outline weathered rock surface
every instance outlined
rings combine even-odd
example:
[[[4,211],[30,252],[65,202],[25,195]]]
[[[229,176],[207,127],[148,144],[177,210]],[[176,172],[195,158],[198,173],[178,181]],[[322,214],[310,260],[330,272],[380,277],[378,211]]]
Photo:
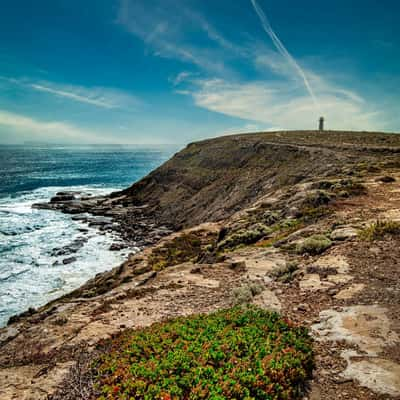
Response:
[[[331,231],[330,238],[333,240],[347,240],[358,236],[358,230],[354,228],[350,227],[344,227],[342,228],[335,229],[332,233]]]

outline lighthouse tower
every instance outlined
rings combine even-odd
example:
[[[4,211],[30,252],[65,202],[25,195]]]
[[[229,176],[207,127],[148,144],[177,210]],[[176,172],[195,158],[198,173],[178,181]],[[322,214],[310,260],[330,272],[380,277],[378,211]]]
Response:
[[[323,131],[324,129],[324,117],[320,117],[319,122],[319,131]]]

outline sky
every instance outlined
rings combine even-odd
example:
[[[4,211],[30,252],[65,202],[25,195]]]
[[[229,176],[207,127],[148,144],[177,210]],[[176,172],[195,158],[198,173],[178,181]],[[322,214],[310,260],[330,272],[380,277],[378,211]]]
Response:
[[[100,143],[145,144],[186,143],[204,138],[240,132],[299,129],[316,129],[318,118],[324,115],[328,129],[400,132],[400,1],[394,0],[336,0],[327,3],[316,0],[214,0],[1,0],[0,5],[0,143],[23,143],[27,141],[58,143]]]

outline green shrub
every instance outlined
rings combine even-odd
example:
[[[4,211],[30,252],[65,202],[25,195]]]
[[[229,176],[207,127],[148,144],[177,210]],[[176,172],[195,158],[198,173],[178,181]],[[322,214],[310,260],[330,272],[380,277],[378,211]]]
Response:
[[[222,310],[209,315],[199,315],[181,318],[164,323],[158,323],[144,329],[126,332],[112,341],[107,353],[96,362],[97,388],[100,392],[99,399],[103,400],[124,399],[152,399],[156,400],[203,399],[223,400],[234,399],[252,400],[263,399],[299,399],[306,379],[311,377],[313,366],[312,341],[305,328],[294,326],[289,322],[280,318],[278,314],[251,307],[244,308],[235,307],[227,310]]]
[[[293,280],[295,276],[295,272],[298,271],[299,266],[297,262],[293,261],[288,261],[284,266],[276,267],[276,268],[272,270],[271,275],[275,280],[280,281],[284,283],[287,283]]]
[[[232,301],[235,305],[246,304],[250,303],[252,301],[253,297],[261,293],[265,288],[260,283],[256,282],[249,282],[239,287],[234,288],[232,292]]]
[[[331,199],[331,196],[325,191],[321,190],[318,190],[314,191],[310,191],[307,196],[304,202],[304,207],[308,207],[315,208],[330,203]]]
[[[332,244],[331,240],[324,235],[314,235],[308,238],[307,238],[302,242],[297,244],[296,249],[296,253],[303,254],[307,253],[313,255],[320,254],[330,247]]]
[[[212,243],[216,240],[215,235],[211,234],[207,237],[203,238],[195,233],[187,233],[178,236],[172,240],[165,243],[163,246],[154,248],[153,253],[149,256],[148,263],[151,268],[156,271],[185,262],[192,261],[196,261],[213,247]]]
[[[299,210],[299,214],[301,215],[301,220],[304,222],[308,223],[314,221],[315,221],[321,218],[332,214],[333,213],[333,209],[323,205],[322,206],[314,207],[304,207]]]
[[[245,230],[239,230],[231,234],[225,239],[221,241],[218,245],[219,250],[229,249],[233,249],[241,245],[249,245],[254,243],[261,239],[272,232],[271,228],[260,223],[258,223]]]
[[[372,224],[361,231],[359,235],[361,239],[371,241],[376,240],[383,239],[385,235],[400,235],[400,223],[395,221],[378,221]]]
[[[367,190],[365,186],[360,182],[356,180],[350,179],[342,179],[344,180],[340,180],[333,188],[333,192],[337,193],[344,191],[347,192],[349,196],[357,196],[362,195],[367,193]]]

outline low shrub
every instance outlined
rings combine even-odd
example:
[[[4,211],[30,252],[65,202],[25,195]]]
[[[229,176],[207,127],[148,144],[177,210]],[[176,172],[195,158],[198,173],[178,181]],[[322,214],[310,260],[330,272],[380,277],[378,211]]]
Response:
[[[385,175],[387,176],[382,176],[377,178],[376,180],[377,182],[388,183],[392,183],[396,181],[396,180],[393,176]]]
[[[324,235],[314,235],[297,244],[296,248],[296,252],[300,254],[304,254],[306,253],[311,255],[315,255],[320,254],[330,247],[332,244],[331,240]]]
[[[177,236],[175,239],[167,242],[164,246],[155,248],[150,256],[149,255],[148,263],[151,268],[156,271],[185,262],[192,261],[194,262],[198,260],[207,252],[212,248],[212,242],[217,239],[211,235],[207,238],[202,238],[194,233],[188,233]]]
[[[299,267],[297,262],[293,261],[289,261],[283,266],[278,267],[272,270],[271,275],[275,280],[285,283],[287,283],[293,280],[295,276],[295,274]]]
[[[269,238],[259,241],[257,244],[258,247],[266,247],[277,246],[281,242],[285,240],[290,234],[296,231],[304,226],[303,221],[304,220],[289,218],[275,224],[271,227],[272,233]]]
[[[327,206],[321,205],[323,206],[313,207],[302,207],[299,211],[299,215],[301,216],[301,220],[306,223],[309,223],[313,221],[316,221],[323,217],[331,215],[333,213],[333,209]]]
[[[357,196],[362,195],[367,193],[367,190],[365,186],[360,182],[356,180],[352,179],[344,179],[337,182],[333,188],[333,193],[337,193],[345,191],[348,195],[349,196]]]
[[[111,342],[108,352],[95,363],[97,386],[100,400],[129,399],[152,399],[156,400],[203,399],[223,400],[234,399],[251,400],[294,399],[301,398],[303,386],[306,380],[311,377],[313,366],[312,340],[304,327],[296,327],[275,313],[265,311],[255,307],[235,307],[206,315],[198,315],[180,318],[139,330],[125,332]]]
[[[230,234],[223,240],[217,245],[219,250],[229,249],[233,249],[241,245],[248,245],[253,244],[272,232],[271,228],[265,225],[259,223],[252,226],[247,229],[239,230]]]
[[[244,304],[248,304],[252,301],[253,297],[261,293],[265,288],[260,283],[256,282],[249,282],[239,287],[234,288],[232,292],[232,303],[236,305]]]
[[[307,196],[305,200],[303,205],[304,207],[308,207],[315,208],[330,203],[331,199],[331,196],[326,191],[322,190],[317,190],[315,191],[310,191]]]
[[[360,238],[364,240],[368,240],[370,241],[382,239],[387,235],[400,235],[400,222],[392,221],[378,221],[363,229],[359,234]]]

